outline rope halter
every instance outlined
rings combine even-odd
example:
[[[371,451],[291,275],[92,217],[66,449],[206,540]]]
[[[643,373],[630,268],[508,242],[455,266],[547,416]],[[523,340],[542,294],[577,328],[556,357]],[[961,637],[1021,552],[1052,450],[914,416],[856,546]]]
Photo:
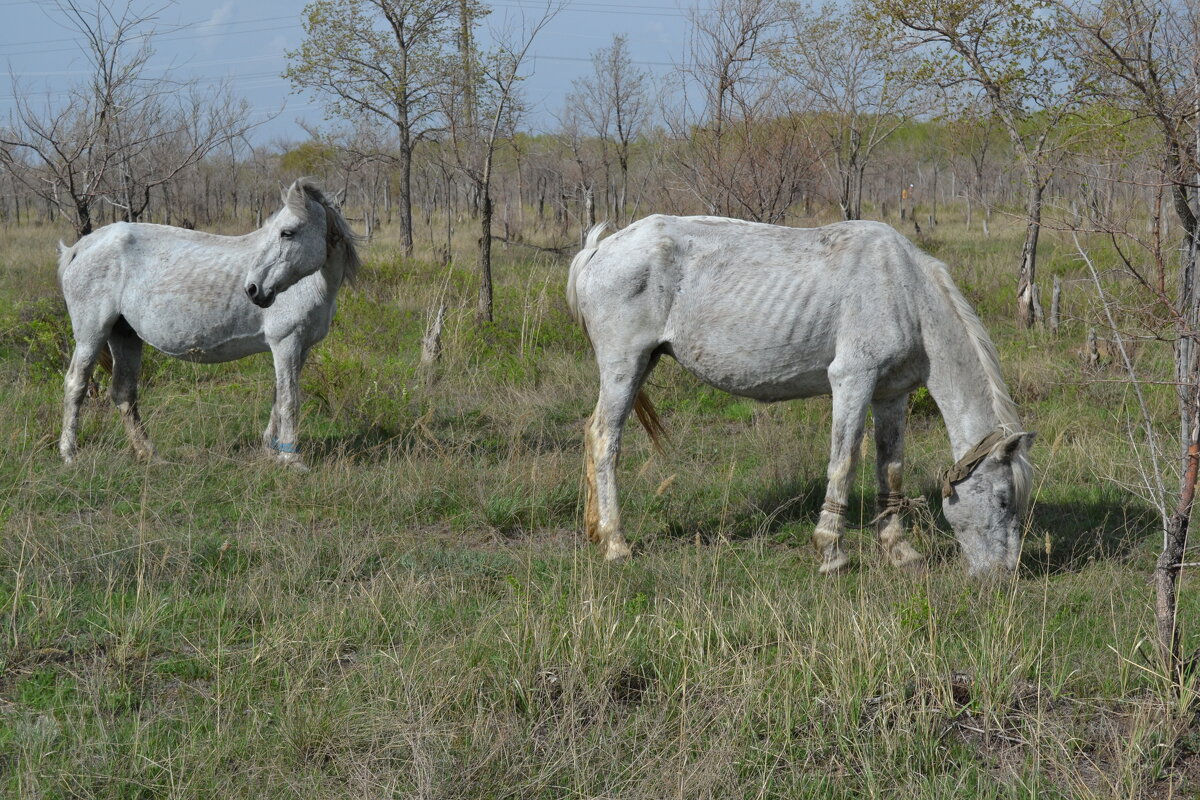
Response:
[[[994,430],[965,454],[952,466],[941,474],[943,499],[951,497],[954,492],[953,485],[966,479],[990,453],[995,446],[1006,438],[1008,434],[1002,430]]]

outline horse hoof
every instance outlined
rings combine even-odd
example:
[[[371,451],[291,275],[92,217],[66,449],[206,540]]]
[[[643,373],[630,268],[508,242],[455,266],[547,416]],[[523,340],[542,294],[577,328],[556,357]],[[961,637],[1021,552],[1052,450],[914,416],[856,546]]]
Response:
[[[306,473],[310,471],[309,467],[299,460],[290,460],[288,461],[281,462],[284,466],[294,471],[302,473]]]
[[[893,566],[914,574],[921,574],[925,571],[926,565],[925,557],[906,543],[901,543],[891,550],[889,557]]]
[[[822,562],[818,569],[820,574],[829,575],[835,575],[842,571],[849,565],[850,561],[849,557],[844,553],[839,551]]]
[[[607,549],[605,555],[605,560],[609,562],[619,562],[627,560],[631,557],[631,550],[628,545],[624,543],[618,544],[610,544]]]

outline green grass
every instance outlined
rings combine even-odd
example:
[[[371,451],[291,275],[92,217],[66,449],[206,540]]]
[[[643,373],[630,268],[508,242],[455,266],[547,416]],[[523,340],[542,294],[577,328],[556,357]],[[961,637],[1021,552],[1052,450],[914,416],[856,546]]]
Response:
[[[943,224],[932,243],[984,315],[1029,428],[1038,429],[1036,503],[1018,576],[984,583],[966,580],[940,509],[936,472],[948,462],[945,432],[927,395],[913,399],[908,448],[908,492],[929,498],[932,516],[914,521],[913,538],[932,560],[926,576],[899,574],[881,560],[867,531],[848,532],[857,568],[832,580],[817,576],[809,539],[822,498],[830,410],[827,399],[761,406],[701,386],[670,362],[650,379],[673,442],[661,455],[632,427],[620,469],[626,524],[637,555],[629,565],[607,566],[581,538],[581,425],[595,398],[595,366],[561,299],[564,264],[499,250],[496,323],[474,326],[472,272],[401,260],[387,241],[372,245],[360,287],[343,295],[334,329],[305,368],[302,446],[312,472],[279,471],[257,449],[272,397],[269,358],[204,367],[148,356],[142,408],[164,464],[135,463],[110,404],[89,399],[82,421],[80,462],[66,468],[55,452],[69,326],[56,297],[50,229],[13,230],[0,260],[0,451],[0,796],[40,798],[636,797],[997,798],[1189,796],[1200,790],[1191,692],[1176,700],[1155,671],[1150,573],[1158,541],[1158,514],[1138,493],[1140,454],[1129,441],[1133,397],[1117,371],[1085,372],[1078,352],[1087,328],[1075,321],[1059,337],[1016,330],[1009,287],[1020,232],[997,223],[991,240]],[[445,285],[450,309],[443,360],[431,374],[417,367],[420,335]],[[865,459],[849,519],[864,523],[873,515],[872,461]],[[1186,653],[1196,648],[1197,598],[1185,579],[1181,596]],[[1148,387],[1155,424],[1170,434],[1175,400],[1166,388]],[[1167,368],[1170,355],[1147,344],[1136,356],[1149,375]],[[1089,302],[1082,287],[1067,297],[1081,315]]]

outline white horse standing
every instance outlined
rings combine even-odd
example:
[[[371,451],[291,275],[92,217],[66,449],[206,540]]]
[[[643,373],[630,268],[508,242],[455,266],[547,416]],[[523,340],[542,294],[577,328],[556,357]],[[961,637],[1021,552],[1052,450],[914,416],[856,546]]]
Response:
[[[137,409],[137,391],[143,341],[176,358],[206,363],[223,362],[271,350],[276,373],[275,403],[262,442],[279,462],[303,468],[296,446],[296,420],[299,404],[299,372],[311,348],[326,336],[334,314],[337,293],[343,282],[353,280],[360,265],[355,236],[342,215],[308,178],[295,181],[283,196],[284,207],[257,230],[244,236],[228,237],[162,225],[115,223],[84,237],[70,248],[60,245],[59,276],[77,344],[66,375],[61,455],[69,464],[76,454],[78,413],[91,371],[106,343],[112,355],[111,393],[138,457],[149,459],[155,455]]]
[[[850,221],[815,229],[797,229],[712,217],[674,217],[655,215],[631,225],[598,244],[603,225],[592,229],[569,269],[568,303],[594,347],[600,375],[599,401],[585,431],[587,487],[585,522],[589,536],[611,561],[630,555],[620,527],[615,471],[623,425],[634,408],[652,436],[662,430],[641,385],[662,354],[668,354],[704,382],[728,392],[767,401],[832,394],[832,430],[827,492],[813,538],[825,573],[835,572],[849,563],[840,543],[868,405],[874,409],[879,507],[878,531],[885,554],[897,565],[918,565],[924,558],[903,539],[901,479],[906,408],[910,392],[925,384],[943,415],[957,463],[943,478],[944,510],[973,573],[1016,567],[1032,472],[1026,453],[1034,434],[1022,432],[1010,397],[1000,375],[996,351],[978,318],[953,283],[945,267],[886,224]]]

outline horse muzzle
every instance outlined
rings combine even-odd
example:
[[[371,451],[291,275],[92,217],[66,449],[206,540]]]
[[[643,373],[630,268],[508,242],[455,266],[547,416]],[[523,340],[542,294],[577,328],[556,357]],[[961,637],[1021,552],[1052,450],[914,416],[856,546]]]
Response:
[[[251,283],[246,286],[245,290],[248,297],[255,305],[265,309],[271,306],[276,298],[277,291],[263,287],[255,283]]]

